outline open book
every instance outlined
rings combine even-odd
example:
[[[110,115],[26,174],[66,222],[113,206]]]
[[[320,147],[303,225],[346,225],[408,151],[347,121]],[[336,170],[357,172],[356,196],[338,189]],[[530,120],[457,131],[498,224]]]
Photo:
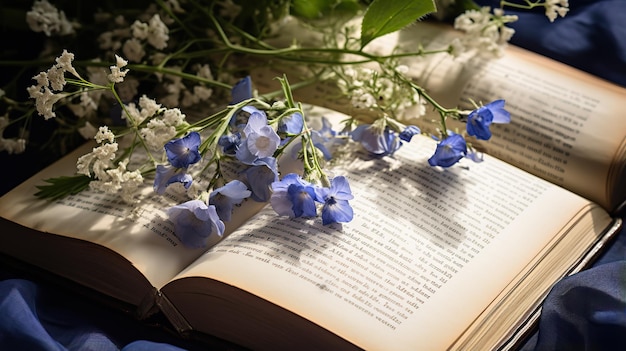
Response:
[[[182,336],[211,335],[254,350],[297,349],[439,350],[448,349],[492,349],[514,345],[535,317],[541,302],[554,282],[583,268],[622,225],[612,214],[624,200],[626,157],[626,125],[621,122],[619,113],[626,91],[544,58],[511,47],[505,57],[467,78],[449,97],[480,93],[481,99],[505,98],[514,124],[493,127],[494,139],[483,146],[490,153],[482,163],[465,162],[444,170],[428,166],[427,160],[434,151],[435,141],[425,136],[416,136],[390,157],[373,159],[359,151],[333,165],[333,173],[348,177],[353,193],[354,221],[342,225],[322,226],[320,219],[292,219],[276,216],[270,206],[252,202],[243,203],[227,226],[227,236],[209,250],[193,250],[182,247],[164,213],[165,208],[181,201],[173,191],[160,198],[147,189],[140,207],[130,208],[114,198],[88,191],[51,203],[32,196],[44,178],[73,174],[75,158],[91,149],[88,145],[62,159],[0,198],[2,253],[111,297],[144,319],[154,313],[163,313]],[[341,113],[314,107],[309,114],[341,119]]]

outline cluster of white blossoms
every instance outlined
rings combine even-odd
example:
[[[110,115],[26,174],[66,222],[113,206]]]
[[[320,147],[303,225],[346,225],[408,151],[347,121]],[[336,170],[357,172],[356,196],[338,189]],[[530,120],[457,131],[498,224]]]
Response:
[[[494,9],[492,15],[490,7],[483,7],[479,10],[469,10],[457,17],[454,22],[454,28],[462,31],[466,33],[460,40],[453,43],[453,51],[460,52],[473,50],[482,57],[501,57],[509,41],[515,32],[512,28],[506,26],[507,23],[517,21],[518,17],[514,15],[505,15],[502,9]]]
[[[177,108],[165,109],[153,99],[143,95],[139,100],[138,104],[132,103],[128,104],[126,109],[136,125],[141,124],[144,120],[149,119],[145,127],[140,129],[139,132],[147,146],[154,151],[161,150],[165,144],[176,136],[178,127],[186,124],[185,115]]]
[[[130,171],[125,168],[130,160],[126,159],[119,162],[115,168],[113,162],[119,147],[114,135],[106,126],[100,127],[94,138],[99,145],[91,150],[93,151],[78,158],[77,163],[77,173],[94,178],[89,184],[89,188],[111,194],[118,194],[125,201],[129,203],[136,201],[135,195],[142,185],[144,180],[142,175],[139,170]]]
[[[337,75],[337,84],[345,95],[349,97],[352,105],[355,109],[363,111],[380,111],[393,115],[394,118],[401,118],[406,110],[410,108],[412,113],[416,114],[415,118],[421,116],[425,113],[425,103],[416,91],[401,83],[394,75],[382,74],[378,71],[365,67],[351,67],[344,70],[341,74]],[[403,75],[410,69],[405,65],[397,65],[393,70],[398,74]],[[417,106],[417,112],[414,111]]]
[[[116,65],[110,66],[111,73],[106,77],[113,83],[120,83],[124,81],[124,78],[128,72],[128,69],[124,70],[122,68],[126,66],[128,62],[119,56],[115,54],[116,61]]]
[[[169,39],[169,29],[163,22],[158,14],[154,14],[150,20],[147,23],[136,20],[131,26],[132,38],[128,40],[136,46],[137,44],[141,45],[142,41],[148,41],[146,42],[158,50],[162,50],[167,47],[167,43]],[[137,62],[141,61],[142,56],[137,56],[132,59]],[[128,48],[125,43],[125,54],[130,57],[130,52],[126,52]],[[139,51],[143,51],[142,47]]]
[[[61,56],[56,59],[56,64],[45,72],[41,72],[32,78],[37,81],[37,84],[26,88],[31,98],[35,99],[37,112],[46,119],[52,118],[57,115],[53,110],[54,104],[69,94],[63,92],[66,83],[65,76],[65,72],[69,72],[77,78],[81,79],[79,75],[73,67],[72,62],[75,55],[64,50]]]
[[[0,152],[5,151],[9,154],[16,154],[23,153],[26,147],[26,140],[20,137],[12,138],[4,138],[3,133],[5,129],[9,124],[9,119],[5,116],[0,116]],[[4,91],[0,89],[0,97],[4,96]]]
[[[42,32],[49,37],[53,35],[67,35],[75,33],[74,25],[67,19],[64,12],[60,11],[46,0],[37,0],[34,3],[30,11],[26,12],[26,21],[30,29],[36,32]]]
[[[546,0],[545,7],[545,14],[552,23],[558,16],[565,17],[565,16],[569,10],[569,4],[568,0]]]

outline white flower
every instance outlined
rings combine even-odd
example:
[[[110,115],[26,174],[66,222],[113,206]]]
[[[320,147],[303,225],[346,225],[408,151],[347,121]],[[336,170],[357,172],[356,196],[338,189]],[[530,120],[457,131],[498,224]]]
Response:
[[[52,36],[53,34],[64,35],[72,34],[75,32],[72,24],[67,19],[64,12],[60,11],[46,0],[39,0],[34,2],[31,10],[26,13],[26,21],[30,29],[36,32],[44,32],[46,36]]]
[[[465,46],[459,38],[454,38],[450,44],[449,52],[451,56],[456,57],[460,57],[466,50]]]
[[[89,176],[95,175],[94,176],[99,179],[106,179],[106,169],[111,166],[111,161],[116,158],[116,153],[118,150],[118,143],[108,143],[99,146],[92,149],[92,152],[79,157],[77,161],[77,173]]]
[[[83,127],[78,128],[79,135],[80,134],[84,139],[88,140],[94,138],[95,138],[97,131],[96,129],[91,123],[87,121]]]
[[[546,0],[545,7],[545,14],[552,23],[558,16],[564,17],[569,10],[569,5],[568,0]]]
[[[131,61],[136,62],[141,62],[141,61],[145,55],[145,51],[141,42],[136,38],[131,38],[125,42],[122,48],[122,51],[127,58]]]
[[[102,126],[100,127],[99,127],[98,131],[94,137],[97,143],[102,144],[104,140],[110,142],[108,143],[113,143],[115,139],[115,135],[111,132],[107,126]]]
[[[487,58],[501,56],[510,39],[514,33],[513,29],[506,27],[506,23],[510,23],[518,20],[517,16],[511,15],[505,15],[501,9],[495,9],[493,15],[489,12],[492,10],[488,7],[483,7],[479,10],[469,10],[457,17],[454,23],[454,28],[465,32],[465,34],[460,40],[460,42],[450,44],[455,46],[450,52],[456,56],[455,49],[465,48],[465,52],[473,50],[479,55]]]
[[[156,117],[152,119],[147,123],[146,127],[141,129],[140,132],[146,143],[152,150],[162,150],[165,144],[176,136],[177,132],[177,127],[185,122],[185,115],[177,108],[172,109],[166,109],[163,113],[161,117]]]
[[[81,78],[77,71],[75,69],[72,64],[72,62],[74,59],[74,54],[69,52],[65,49],[64,49],[61,55],[55,59],[56,63],[55,67],[61,69],[65,72],[69,72],[75,76],[75,77],[80,79]]]
[[[154,14],[147,24],[137,20],[131,26],[132,34],[134,38],[142,40],[147,40],[148,43],[157,49],[161,50],[167,47],[167,42],[169,39],[169,30],[163,22],[158,14]]]
[[[107,77],[109,81],[115,83],[119,83],[123,82],[124,78],[128,72],[128,69],[124,70],[120,69],[126,66],[128,62],[119,56],[115,54],[116,61],[116,65],[112,66],[110,66],[111,72]]]
[[[63,93],[55,94],[46,86],[33,85],[27,89],[30,97],[34,99],[36,104],[36,108],[39,114],[43,116],[46,120],[51,118],[56,117],[56,113],[52,110],[55,103],[63,98],[68,94],[61,94]]]
[[[165,110],[162,117],[165,123],[172,126],[178,126],[184,123],[185,121],[185,117],[186,117],[178,108],[175,108],[171,109]]]
[[[12,138],[6,139],[0,136],[0,151],[7,151],[8,154],[19,154],[24,152],[26,147],[26,140],[22,138]]]
[[[361,89],[358,89],[353,92],[351,99],[351,103],[355,108],[362,109],[369,109],[376,106],[376,99],[369,93],[365,92]]]

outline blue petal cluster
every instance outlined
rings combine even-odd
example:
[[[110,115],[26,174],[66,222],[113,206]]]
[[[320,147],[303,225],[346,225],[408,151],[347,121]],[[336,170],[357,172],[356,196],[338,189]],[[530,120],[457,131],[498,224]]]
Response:
[[[354,141],[358,141],[366,150],[375,155],[381,156],[392,155],[395,151],[399,149],[401,145],[401,141],[394,131],[388,128],[379,128],[372,124],[365,124],[360,125],[351,132],[351,136]]]
[[[169,141],[164,147],[169,162],[171,166],[158,165],[156,169],[156,173],[153,187],[156,193],[163,194],[166,190],[167,186],[174,183],[182,183],[187,190],[192,182],[192,177],[186,173],[187,168],[191,165],[198,162],[201,158],[199,151],[201,140],[199,133],[192,132],[183,137]]]
[[[432,166],[450,167],[461,159],[467,155],[467,145],[465,140],[460,134],[450,133],[449,135],[438,143],[434,155],[427,162]]]
[[[166,212],[170,221],[174,222],[175,234],[185,246],[193,248],[200,248],[205,247],[211,235],[222,236],[226,227],[217,214],[216,207],[212,205],[208,206],[202,200],[191,200],[181,204],[169,208]]]
[[[509,112],[504,109],[505,100],[497,100],[472,111],[468,116],[466,128],[468,135],[473,136],[480,140],[487,140],[491,138],[492,134],[489,128],[491,123],[509,123],[511,117]]]
[[[350,222],[353,218],[353,210],[349,203],[353,196],[347,180],[344,176],[335,177],[331,182],[331,186],[329,188],[317,186],[311,183],[306,181],[296,174],[291,173],[284,176],[282,180],[272,183],[273,194],[270,199],[271,206],[277,214],[294,218],[299,217],[313,217],[317,216],[317,203],[322,203],[322,221],[324,225],[341,222]]]
[[[238,180],[233,180],[223,186],[212,191],[209,197],[209,204],[215,206],[217,213],[222,220],[227,222],[231,220],[232,211],[234,205],[241,204],[243,200],[251,196],[251,192],[244,183]]]

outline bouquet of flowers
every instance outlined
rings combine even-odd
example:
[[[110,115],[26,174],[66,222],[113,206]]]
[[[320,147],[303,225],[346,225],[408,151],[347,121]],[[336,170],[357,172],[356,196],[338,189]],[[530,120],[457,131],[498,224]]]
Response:
[[[400,57],[425,56],[443,52],[455,56],[471,50],[482,56],[498,56],[514,32],[505,25],[518,19],[504,13],[503,7],[544,8],[549,21],[567,13],[567,0],[501,2],[501,9],[482,8],[469,1],[348,0],[320,1],[290,0],[180,0],[80,2],[73,2],[36,0],[25,9],[22,1],[9,2],[2,10],[5,26],[30,31],[42,45],[29,59],[9,50],[0,60],[0,68],[20,68],[0,89],[0,151],[19,155],[28,148],[58,157],[84,140],[95,140],[93,151],[78,158],[76,176],[48,179],[36,195],[53,200],[88,188],[117,196],[129,203],[141,201],[140,190],[150,186],[156,194],[166,195],[170,188],[184,189],[190,200],[166,209],[181,242],[192,247],[203,247],[211,235],[221,236],[233,210],[244,201],[269,202],[279,216],[316,217],[319,213],[324,224],[348,222],[353,218],[350,186],[343,176],[330,177],[326,167],[342,144],[357,143],[377,157],[388,157],[422,131],[421,127],[407,122],[408,107],[434,108],[440,117],[437,132],[431,136],[439,141],[428,163],[434,167],[451,167],[464,157],[480,163],[481,155],[472,146],[467,136],[482,140],[491,138],[490,124],[510,122],[504,99],[485,104],[474,102],[472,111],[442,106],[406,74],[407,67],[398,64]],[[416,42],[416,51],[378,55],[367,50],[370,43],[383,36],[400,30],[425,16],[454,19],[454,27],[466,34],[436,49],[426,50]],[[367,117],[350,116],[339,126],[308,116],[306,106],[294,98],[294,91],[310,84],[333,84],[354,107],[368,112]],[[290,83],[286,72],[274,78],[280,83],[280,90],[258,94],[249,73],[272,62],[305,66],[295,83]],[[318,36],[315,45],[285,33],[285,24],[294,23]],[[282,173],[278,161],[285,158],[300,160],[298,172]],[[450,118],[466,122],[466,130],[449,130],[445,122]],[[49,132],[44,142],[33,136],[42,123]],[[278,47],[273,40],[279,36],[290,44]]]

